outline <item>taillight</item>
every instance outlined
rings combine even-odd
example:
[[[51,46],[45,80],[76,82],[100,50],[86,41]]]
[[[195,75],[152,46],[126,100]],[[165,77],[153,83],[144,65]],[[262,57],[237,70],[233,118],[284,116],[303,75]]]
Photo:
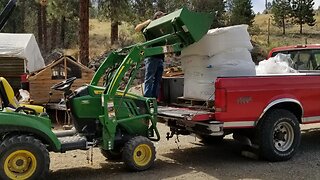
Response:
[[[227,101],[226,97],[227,99],[226,94],[226,90],[224,89],[216,89],[215,92],[215,111],[218,112],[222,112],[226,111],[226,102]]]

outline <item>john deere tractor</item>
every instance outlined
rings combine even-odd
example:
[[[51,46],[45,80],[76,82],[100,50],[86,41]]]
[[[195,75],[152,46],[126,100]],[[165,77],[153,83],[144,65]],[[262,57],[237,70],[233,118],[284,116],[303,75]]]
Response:
[[[199,40],[207,32],[213,19],[211,14],[191,12],[183,8],[151,22],[143,31],[147,42],[120,49],[111,53],[100,66],[89,85],[83,86],[73,91],[69,90],[76,78],[71,77],[52,87],[52,89],[64,92],[67,110],[75,127],[76,131],[67,131],[53,132],[51,121],[46,113],[31,115],[24,112],[23,108],[18,108],[13,112],[0,111],[0,179],[36,179],[43,178],[48,174],[50,161],[49,152],[64,152],[72,150],[86,150],[92,147],[99,147],[103,155],[108,159],[121,159],[127,167],[133,170],[140,171],[146,170],[154,163],[156,151],[152,141],[158,141],[160,137],[157,127],[157,102],[155,98],[147,98],[127,93],[143,59],[148,56],[166,53],[178,53],[185,47]],[[103,86],[98,86],[101,81],[105,82]]]

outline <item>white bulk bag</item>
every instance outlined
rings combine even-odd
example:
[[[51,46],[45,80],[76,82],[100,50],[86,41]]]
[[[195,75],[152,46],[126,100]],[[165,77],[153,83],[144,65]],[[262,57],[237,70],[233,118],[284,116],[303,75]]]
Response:
[[[208,32],[202,39],[195,43],[189,46],[182,50],[182,57],[185,56],[195,55],[206,56],[212,56],[227,50],[234,48],[245,48],[252,51],[253,47],[250,41],[250,36],[247,30],[248,26],[249,25],[235,25],[237,26],[232,26],[228,27],[213,29],[209,30]]]
[[[190,56],[182,58],[182,63],[184,71],[184,97],[188,98],[192,98],[204,100],[214,99],[214,83],[217,77],[226,77],[249,76],[256,76],[255,65],[252,60],[250,52],[246,49],[242,48],[238,48],[236,49],[232,49],[228,51],[223,52],[211,57],[205,56]]]

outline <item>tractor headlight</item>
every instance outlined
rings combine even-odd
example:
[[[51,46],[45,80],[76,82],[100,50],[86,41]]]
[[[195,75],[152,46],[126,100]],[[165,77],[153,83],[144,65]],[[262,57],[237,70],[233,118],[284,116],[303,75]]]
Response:
[[[105,96],[101,95],[101,104],[103,108],[104,106],[104,97]]]

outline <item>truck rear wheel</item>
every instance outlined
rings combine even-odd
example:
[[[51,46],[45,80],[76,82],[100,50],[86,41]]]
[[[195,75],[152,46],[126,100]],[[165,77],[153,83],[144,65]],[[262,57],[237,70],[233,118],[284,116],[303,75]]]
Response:
[[[290,159],[297,151],[297,149],[300,143],[301,135],[299,123],[296,116],[287,110],[281,109],[276,109],[269,112],[263,119],[263,121],[259,129],[259,151],[261,156],[267,160],[272,161],[282,161]]]
[[[1,143],[0,148],[0,179],[43,179],[48,174],[49,170],[50,159],[49,158],[49,154],[44,144],[40,143],[42,142],[30,136],[20,135],[22,136],[16,136],[6,139]]]
[[[148,138],[142,136],[138,136],[129,140],[125,145],[123,149],[123,160],[126,166],[130,169],[136,171],[141,171],[145,170],[149,168],[154,164],[155,156],[156,153],[155,148],[153,144]]]

